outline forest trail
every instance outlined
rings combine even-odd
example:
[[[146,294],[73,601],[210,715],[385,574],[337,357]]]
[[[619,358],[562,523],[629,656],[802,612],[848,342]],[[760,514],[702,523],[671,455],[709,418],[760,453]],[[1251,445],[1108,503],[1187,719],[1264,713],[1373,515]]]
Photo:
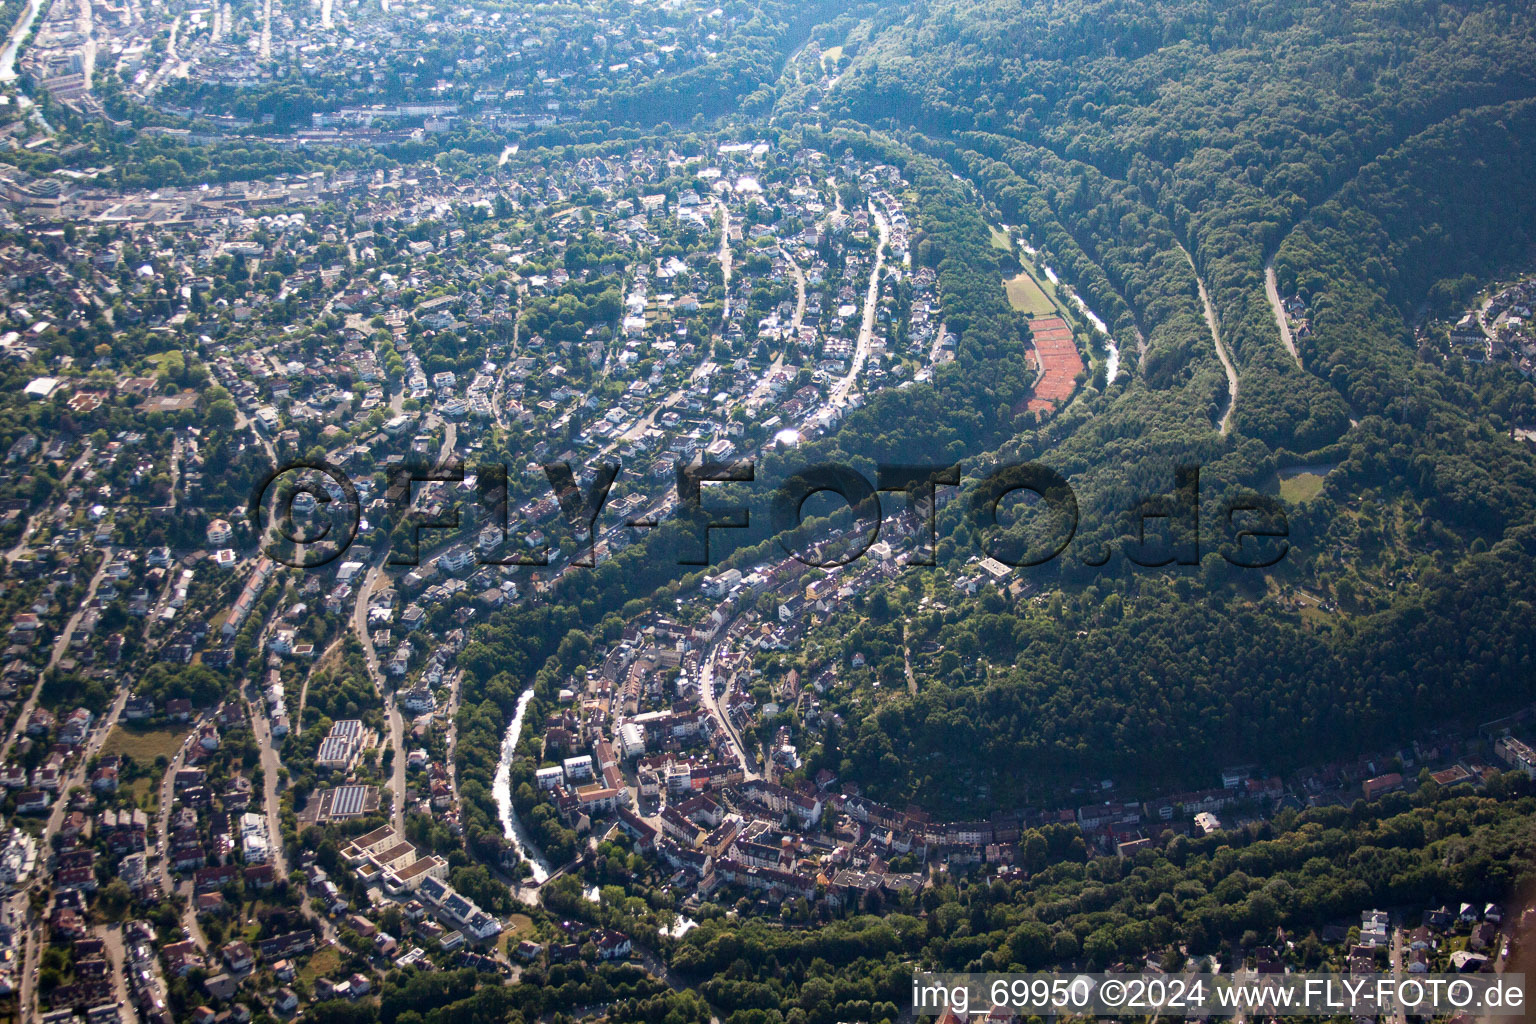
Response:
[[[1265,287],[1268,300],[1273,312],[1282,342],[1296,363],[1298,368],[1302,368],[1302,363],[1280,299],[1275,271],[1272,259],[1265,267]]]
[[[1196,268],[1190,253],[1181,244],[1177,246],[1185,257],[1195,277],[1206,321],[1212,337],[1217,355],[1226,373],[1229,395],[1227,405],[1219,422],[1219,432],[1224,435],[1230,432],[1238,391],[1238,376],[1224,344],[1221,339],[1217,315],[1207,289]]]

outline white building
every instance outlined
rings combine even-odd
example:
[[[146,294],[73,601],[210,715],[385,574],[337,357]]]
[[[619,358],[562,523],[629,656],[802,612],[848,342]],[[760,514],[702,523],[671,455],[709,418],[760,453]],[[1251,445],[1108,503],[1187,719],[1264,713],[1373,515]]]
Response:
[[[590,755],[582,755],[568,758],[563,761],[563,771],[568,782],[576,783],[593,779],[595,775],[593,760]]]
[[[626,759],[643,756],[646,750],[644,730],[637,724],[633,722],[626,722],[619,727],[618,737],[621,756]]]

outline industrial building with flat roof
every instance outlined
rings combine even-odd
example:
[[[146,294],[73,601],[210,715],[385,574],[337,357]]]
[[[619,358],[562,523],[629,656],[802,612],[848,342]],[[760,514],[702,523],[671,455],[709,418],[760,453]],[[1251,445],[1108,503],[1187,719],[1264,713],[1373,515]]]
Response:
[[[314,792],[304,810],[297,817],[307,824],[322,824],[359,817],[378,812],[380,805],[380,795],[377,785],[348,784]]]

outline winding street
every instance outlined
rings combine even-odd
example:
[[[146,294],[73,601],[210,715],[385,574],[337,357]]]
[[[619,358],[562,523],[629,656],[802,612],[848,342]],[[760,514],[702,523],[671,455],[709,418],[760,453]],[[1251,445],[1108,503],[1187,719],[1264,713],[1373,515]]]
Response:
[[[406,786],[406,756],[404,748],[404,719],[393,691],[386,689],[377,651],[367,627],[367,611],[373,594],[380,583],[385,581],[384,565],[389,553],[387,546],[375,558],[359,588],[349,625],[359,639],[370,678],[383,703],[392,753],[390,787],[392,799],[391,821],[398,830],[403,830],[403,814]],[[444,438],[438,453],[438,462],[442,463],[452,456],[457,442],[457,427],[452,421],[444,422]]]
[[[1185,257],[1195,278],[1200,299],[1203,307],[1205,319],[1213,340],[1217,356],[1226,374],[1228,382],[1228,402],[1219,422],[1219,432],[1224,435],[1230,432],[1238,391],[1238,376],[1221,337],[1217,314],[1206,287],[1198,272],[1191,255],[1181,244],[1177,246]]]

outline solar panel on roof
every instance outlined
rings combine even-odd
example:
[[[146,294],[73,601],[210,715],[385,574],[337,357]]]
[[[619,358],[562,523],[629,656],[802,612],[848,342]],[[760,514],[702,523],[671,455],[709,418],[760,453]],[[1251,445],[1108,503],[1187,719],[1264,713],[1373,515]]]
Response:
[[[362,808],[364,791],[362,786],[350,785],[338,788],[333,799],[332,810],[332,815],[347,816],[359,814]]]

